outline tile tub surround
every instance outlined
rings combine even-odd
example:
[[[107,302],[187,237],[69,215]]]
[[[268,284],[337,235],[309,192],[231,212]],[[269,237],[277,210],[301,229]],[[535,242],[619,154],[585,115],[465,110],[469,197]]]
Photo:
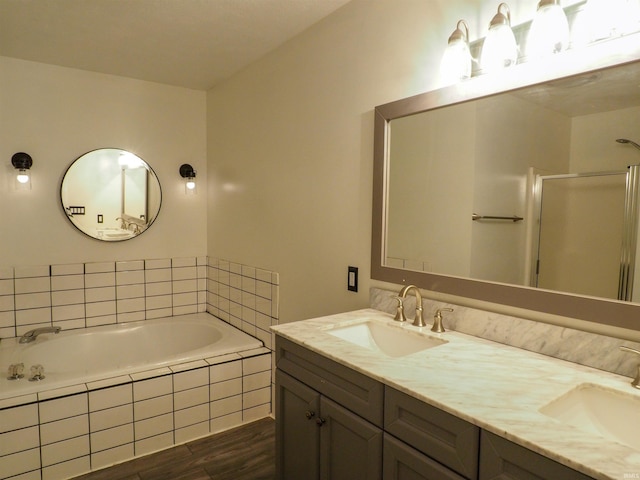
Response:
[[[270,414],[271,390],[271,350],[262,348],[214,357],[178,365],[7,399],[0,402],[0,479],[15,478],[22,480],[53,480],[64,479],[166,448],[265,417]]]
[[[278,323],[279,313],[279,274],[271,271],[214,258],[209,258],[207,280],[207,311],[213,315],[231,324],[249,334],[261,340],[267,348],[273,349],[270,327]]]
[[[78,447],[82,455],[76,458],[49,457],[42,470],[31,470],[14,478],[21,480],[48,480],[68,478],[86,470],[88,464],[94,469],[131,458],[131,454],[142,455],[269,415],[272,402],[272,334],[268,328],[278,323],[279,278],[277,273],[220,259],[205,256],[20,267],[0,267],[0,338],[19,336],[33,328],[55,325],[68,329],[82,328],[207,311],[263,341],[266,348],[260,351],[262,369],[267,362],[269,369],[247,374],[244,361],[239,358],[217,358],[223,365],[242,360],[242,375],[238,376],[236,365],[226,379],[211,377],[208,389],[203,385],[184,391],[172,390],[173,402],[191,402],[192,397],[203,399],[206,390],[209,396],[209,420],[204,421],[204,402],[174,410],[171,430],[138,438],[137,420],[143,429],[164,422],[164,428],[168,428],[171,414],[162,412],[148,420],[127,412],[135,406],[135,400],[127,407],[121,405],[104,409],[115,416],[115,426],[94,432],[95,423],[90,423],[88,448],[84,433],[42,445],[38,443],[40,432],[38,402],[84,394],[90,399],[93,390],[117,388],[121,385],[91,383],[78,386],[79,390],[46,392],[39,396],[28,396],[0,402],[0,479],[4,479],[18,464],[31,466],[40,461],[41,448],[48,452],[58,447]],[[118,435],[126,433],[127,422],[120,424],[119,415],[133,415],[134,441],[122,444],[98,444],[111,433]],[[149,404],[168,402],[167,392],[152,400]],[[174,375],[176,366],[157,374],[161,376]],[[195,414],[203,421],[186,425]],[[144,379],[128,377],[123,385]],[[69,416],[76,422],[85,414]]]
[[[204,257],[191,257],[84,263],[57,265],[0,267],[0,339],[18,336],[34,328],[55,325],[66,330],[202,312],[206,311],[259,339],[270,349],[272,341],[269,327],[278,323],[279,277],[277,273],[220,259]]]
[[[59,326],[66,330],[202,312],[206,311],[206,275],[207,257],[174,258],[35,266],[0,267],[0,338],[19,336],[31,329],[51,325]]]
[[[629,378],[546,356],[453,331],[433,335],[427,327],[420,330],[428,335],[445,339],[449,343],[402,357],[391,357],[365,348],[361,348],[327,333],[327,329],[365,321],[386,322],[397,328],[419,329],[410,325],[401,326],[392,320],[393,315],[372,309],[357,311],[280,325],[272,328],[277,334],[434,406],[520,445],[597,479],[604,480],[619,480],[640,474],[640,452],[613,441],[558,422],[540,413],[539,409],[584,382],[620,390],[625,394],[640,397],[640,392],[631,387]]]
[[[431,324],[435,311],[440,308],[453,308],[454,312],[443,312],[443,322],[445,329],[451,330],[546,355],[556,358],[631,377],[635,375],[638,363],[636,356],[622,351],[618,348],[623,345],[640,350],[640,343],[529,320],[423,298],[424,319],[426,323]],[[391,314],[395,314],[397,303],[395,299],[401,287],[394,291],[374,287],[370,289],[370,307]],[[408,296],[405,301],[405,312],[409,320],[413,318],[415,306],[415,296]]]

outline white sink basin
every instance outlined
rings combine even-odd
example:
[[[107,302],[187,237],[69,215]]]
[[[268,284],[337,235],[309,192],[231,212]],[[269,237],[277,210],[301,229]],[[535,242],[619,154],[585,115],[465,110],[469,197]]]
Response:
[[[407,330],[403,328],[391,326],[374,322],[365,322],[336,328],[326,331],[331,335],[359,346],[375,351],[381,352],[392,357],[400,357],[438,346],[447,343],[447,341],[434,337]]]
[[[640,397],[592,384],[582,384],[541,408],[540,412],[561,422],[582,429],[583,431],[600,435],[640,451]]]

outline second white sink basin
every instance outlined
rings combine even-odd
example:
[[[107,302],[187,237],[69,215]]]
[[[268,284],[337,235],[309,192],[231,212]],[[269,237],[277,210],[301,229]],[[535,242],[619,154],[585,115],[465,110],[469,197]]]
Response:
[[[559,421],[576,427],[588,432],[597,434],[626,445],[640,451],[640,397],[593,384],[582,384],[541,408],[540,412]]]
[[[400,357],[438,346],[447,343],[447,341],[434,337],[407,330],[403,328],[391,326],[374,322],[363,322],[342,327],[338,327],[327,331],[331,335],[368,349],[381,352],[392,357]]]

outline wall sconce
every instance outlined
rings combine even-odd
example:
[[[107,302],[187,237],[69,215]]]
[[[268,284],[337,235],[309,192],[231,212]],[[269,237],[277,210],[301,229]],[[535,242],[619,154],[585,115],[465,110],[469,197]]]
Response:
[[[196,175],[197,173],[194,169],[190,164],[184,164],[179,167],[179,172],[181,176],[185,182],[185,194],[196,194]]]
[[[564,11],[560,5],[559,0],[541,0],[538,4],[537,12],[532,22],[527,41],[527,56],[533,59],[560,52],[568,48],[570,35],[568,21]]]
[[[472,58],[469,46],[469,29],[467,23],[463,20],[459,20],[455,29],[448,39],[448,44],[442,58],[440,72],[442,81],[444,85],[448,85],[453,84],[471,77],[472,65]]]
[[[32,157],[28,154],[23,152],[19,152],[12,155],[11,162],[14,168],[18,170],[16,177],[16,186],[21,189],[31,189],[31,176],[29,170],[33,163]]]
[[[489,26],[489,30],[483,44],[481,58],[481,67],[484,72],[492,72],[515,65],[518,57],[518,47],[511,27],[510,10],[506,3],[501,3],[498,8],[498,11],[491,21]]]

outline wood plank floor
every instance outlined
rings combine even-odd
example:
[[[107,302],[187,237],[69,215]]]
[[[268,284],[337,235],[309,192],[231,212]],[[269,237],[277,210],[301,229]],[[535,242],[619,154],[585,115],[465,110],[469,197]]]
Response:
[[[211,436],[193,441],[179,446],[78,477],[74,480],[273,480],[275,476],[275,421],[269,417],[249,424]]]

